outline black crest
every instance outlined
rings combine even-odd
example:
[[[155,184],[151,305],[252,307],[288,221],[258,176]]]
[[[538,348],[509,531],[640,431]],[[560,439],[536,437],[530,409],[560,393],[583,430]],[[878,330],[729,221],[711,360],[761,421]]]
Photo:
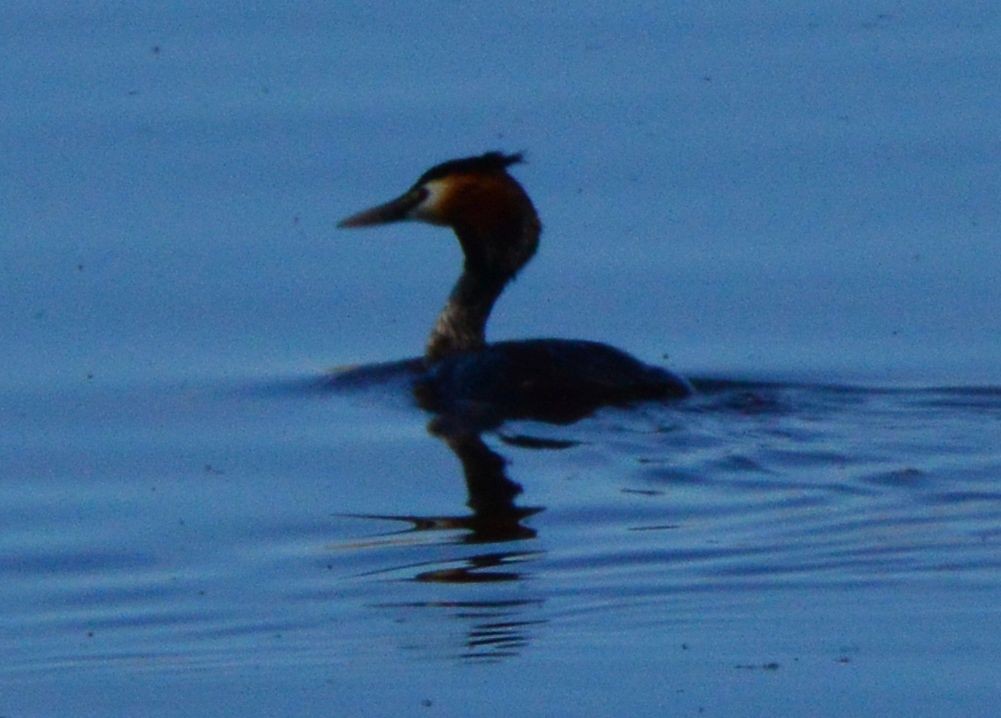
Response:
[[[508,166],[524,162],[522,153],[507,155],[501,152],[493,151],[482,155],[451,160],[437,165],[428,170],[420,177],[416,183],[418,185],[453,174],[482,174],[504,172]]]

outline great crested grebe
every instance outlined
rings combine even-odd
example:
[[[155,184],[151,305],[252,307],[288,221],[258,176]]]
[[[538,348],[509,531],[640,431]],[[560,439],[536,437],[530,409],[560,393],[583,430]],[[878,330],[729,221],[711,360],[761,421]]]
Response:
[[[660,367],[650,366],[611,346],[591,341],[547,339],[485,343],[485,327],[493,305],[507,284],[536,253],[542,226],[532,202],[522,187],[506,170],[523,160],[521,154],[491,153],[448,161],[430,168],[402,196],[349,217],[337,224],[343,228],[366,227],[411,219],[453,228],[464,254],[464,268],[431,332],[423,359],[394,364],[415,373],[415,391],[423,407],[453,417],[495,422],[510,418],[535,418],[552,421],[573,421],[604,405],[654,399],[682,398],[692,392],[688,382]]]

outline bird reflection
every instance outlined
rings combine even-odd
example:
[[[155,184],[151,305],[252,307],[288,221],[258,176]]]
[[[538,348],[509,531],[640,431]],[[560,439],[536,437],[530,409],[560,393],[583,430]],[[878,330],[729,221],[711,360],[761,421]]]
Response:
[[[536,531],[522,523],[524,519],[542,511],[542,507],[525,507],[516,505],[515,499],[523,491],[522,486],[507,476],[505,459],[486,444],[479,433],[466,429],[456,429],[446,422],[432,421],[428,428],[430,434],[444,442],[460,460],[468,496],[466,504],[472,512],[458,515],[389,515],[367,514],[355,517],[405,522],[411,525],[408,532],[451,531],[461,532],[456,541],[462,544],[493,544],[536,538]],[[520,573],[510,570],[498,570],[526,557],[530,552],[491,552],[467,558],[464,566],[423,572],[414,577],[417,581],[454,583],[489,582],[519,579]]]
[[[479,551],[450,560],[435,559],[435,567],[412,574],[408,579],[419,584],[473,585],[502,584],[519,581],[524,577],[518,566],[541,552],[523,549],[501,550],[499,545],[534,539],[537,531],[523,524],[524,519],[541,511],[541,507],[519,507],[514,501],[522,492],[522,486],[508,477],[506,459],[486,445],[480,433],[440,419],[429,424],[429,433],[447,445],[460,461],[468,494],[469,513],[457,515],[367,515],[363,517],[409,523],[406,534],[439,531],[460,532],[454,543],[461,545],[491,546],[491,550]],[[464,624],[462,647],[449,646],[445,653],[464,661],[494,661],[515,656],[530,642],[535,629],[547,621],[525,617],[526,612],[539,609],[542,599],[513,599],[509,596],[492,593],[490,598],[475,600],[452,599],[378,604],[379,608],[402,613],[397,622],[413,624],[411,612],[419,613],[419,624],[426,627],[428,610]],[[438,631],[428,631],[408,646],[427,651],[442,633]]]
[[[378,608],[400,612],[399,623],[408,625],[409,612],[418,611],[425,617],[429,610],[434,610],[449,619],[469,624],[460,646],[450,645],[444,650],[449,657],[472,662],[489,662],[515,657],[529,644],[534,632],[547,623],[544,619],[531,620],[523,618],[526,613],[541,606],[542,600],[527,599],[512,600],[478,601],[438,601],[384,604],[379,604]],[[437,636],[431,631],[429,636],[407,642],[403,648],[425,652]]]
[[[480,434],[470,431],[456,431],[438,422],[433,422],[429,427],[430,433],[443,441],[455,454],[461,463],[468,494],[467,506],[472,510],[472,514],[460,520],[460,525],[470,531],[466,541],[472,543],[508,541],[535,537],[536,532],[520,523],[525,518],[539,512],[541,508],[521,507],[515,506],[515,499],[522,491],[522,487],[507,476],[505,459],[486,445]]]

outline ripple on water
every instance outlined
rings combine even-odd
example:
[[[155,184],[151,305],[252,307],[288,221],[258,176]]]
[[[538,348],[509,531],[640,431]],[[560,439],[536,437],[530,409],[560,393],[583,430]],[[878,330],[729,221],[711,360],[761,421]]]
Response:
[[[899,391],[703,382],[704,394],[691,402],[609,410],[569,427],[520,422],[474,440],[450,443],[425,432],[426,417],[415,411],[339,403],[330,392],[186,393],[182,410],[171,413],[163,395],[131,397],[127,416],[157,415],[157,429],[123,453],[122,443],[88,445],[86,433],[75,439],[101,477],[82,485],[71,450],[36,484],[7,485],[0,594],[10,628],[26,640],[9,657],[11,665],[37,670],[70,665],[152,667],[182,671],[213,666],[326,664],[393,648],[408,654],[472,661],[508,660],[542,642],[583,635],[608,635],[640,625],[705,627],[712,620],[740,622],[801,595],[859,602],[881,590],[1001,588],[999,392]],[[200,436],[207,414],[240,439],[227,454]],[[201,470],[207,464],[226,467],[221,477]],[[112,427],[122,423],[105,402]]]

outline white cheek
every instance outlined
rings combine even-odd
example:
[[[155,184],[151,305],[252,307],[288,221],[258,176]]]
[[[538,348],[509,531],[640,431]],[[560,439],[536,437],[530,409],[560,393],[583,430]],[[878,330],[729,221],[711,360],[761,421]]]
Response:
[[[422,185],[427,194],[423,201],[411,210],[410,216],[419,220],[434,222],[440,217],[441,206],[447,191],[447,183],[442,180],[434,180]]]

